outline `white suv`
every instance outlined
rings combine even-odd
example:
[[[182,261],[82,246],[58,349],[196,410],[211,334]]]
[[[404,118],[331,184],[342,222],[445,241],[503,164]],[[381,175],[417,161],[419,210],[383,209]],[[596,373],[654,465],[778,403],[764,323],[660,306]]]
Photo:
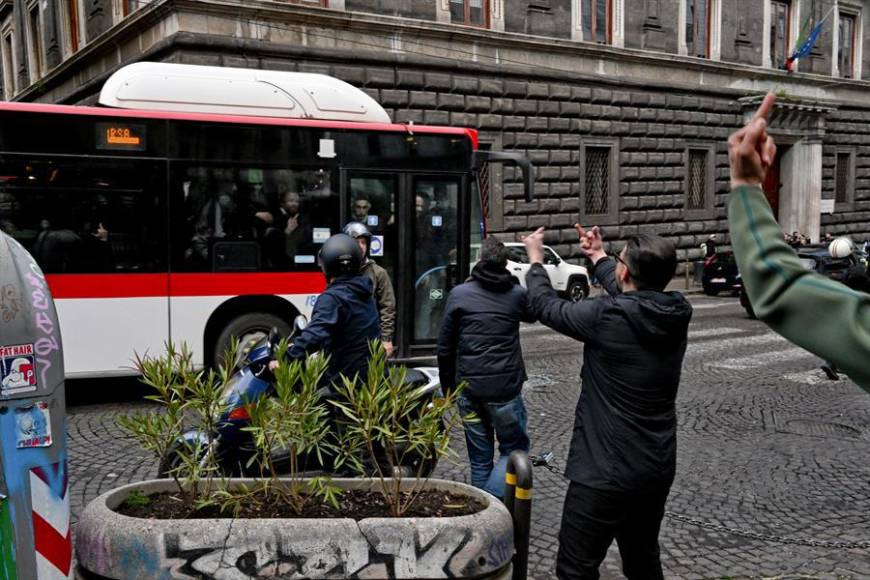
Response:
[[[543,265],[549,276],[552,285],[557,292],[576,302],[585,299],[589,293],[589,280],[587,268],[571,264],[560,258],[552,248],[544,246]],[[509,253],[507,269],[519,282],[522,286],[526,286],[525,277],[530,266],[525,247],[522,243],[504,243]]]

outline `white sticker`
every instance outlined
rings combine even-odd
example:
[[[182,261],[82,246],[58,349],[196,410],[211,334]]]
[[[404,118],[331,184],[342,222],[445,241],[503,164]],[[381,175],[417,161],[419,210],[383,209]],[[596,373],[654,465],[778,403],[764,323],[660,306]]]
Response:
[[[442,217],[441,215],[433,215],[432,218],[431,222],[433,227],[441,227],[443,222]]]
[[[18,393],[35,391],[37,387],[37,379],[34,348],[33,344],[20,344],[0,347],[0,396],[7,397]]]
[[[315,227],[313,230],[313,243],[323,243],[330,238],[331,234],[330,228]]]
[[[26,407],[22,407],[15,410],[17,443],[19,449],[51,446],[53,441],[51,431],[50,412],[47,402],[39,401],[34,404]]]
[[[376,215],[369,215],[366,220],[368,226],[378,226],[379,221],[379,217]]]
[[[375,257],[383,257],[384,253],[384,236],[380,235],[373,235],[371,239],[369,251],[370,256]]]
[[[336,157],[335,146],[335,141],[332,139],[319,139],[319,147],[318,156],[321,158],[332,158]]]
[[[440,300],[443,298],[443,290],[441,289],[432,289],[429,296],[431,301],[435,301]]]
[[[315,256],[311,255],[296,255],[294,258],[294,263],[299,264],[311,264],[315,263]]]

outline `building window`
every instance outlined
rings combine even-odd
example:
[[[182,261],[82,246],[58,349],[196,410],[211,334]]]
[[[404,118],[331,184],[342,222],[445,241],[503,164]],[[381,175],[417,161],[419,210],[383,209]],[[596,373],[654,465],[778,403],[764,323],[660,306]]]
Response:
[[[589,147],[586,151],[585,184],[585,196],[584,201],[585,213],[590,216],[607,214],[610,194],[609,188],[610,162],[610,150],[606,147]]]
[[[68,57],[77,51],[84,43],[84,34],[81,27],[83,23],[79,20],[82,12],[80,5],[81,0],[61,0],[60,5],[60,15],[59,19],[64,42],[64,55]]]
[[[771,0],[771,17],[769,35],[769,39],[770,61],[773,68],[784,68],[786,60],[789,55],[789,51],[791,40],[791,9],[790,2],[782,0]]]
[[[450,18],[453,23],[484,27],[488,26],[488,0],[450,0]]]
[[[686,42],[688,55],[703,58],[709,58],[710,54],[710,32],[712,0],[686,0],[687,4],[686,9]]]
[[[835,193],[834,200],[836,204],[850,204],[853,198],[854,184],[854,151],[850,150],[839,150],[836,155],[835,180]]]
[[[153,0],[115,0],[113,9],[115,21],[117,22],[130,15],[139,9],[153,2]]]
[[[855,64],[857,25],[857,20],[856,15],[840,13],[839,18],[838,50],[837,57],[837,64],[840,78],[856,78],[855,71]]]
[[[713,217],[715,210],[714,206],[715,174],[715,145],[703,143],[690,143],[686,149],[685,168],[685,203],[686,217],[693,218],[704,218]]]
[[[14,33],[11,26],[11,17],[3,28],[2,35],[2,61],[3,83],[4,97],[6,101],[11,100],[17,91],[14,46]]]
[[[581,7],[581,12],[583,35],[583,40],[602,44],[612,44],[612,0],[582,0]]]
[[[581,148],[581,188],[580,215],[581,221],[591,220],[598,224],[615,223],[618,219],[618,196],[619,192],[618,161],[618,141],[614,139],[586,140]]]
[[[690,149],[688,159],[687,192],[687,199],[686,208],[690,210],[695,210],[704,209],[707,196],[707,175],[708,171],[707,162],[707,152],[702,150]]]
[[[30,69],[31,82],[35,81],[42,74],[43,70],[44,57],[42,47],[42,41],[43,37],[42,30],[41,12],[38,2],[34,2],[28,6],[27,17],[27,26],[28,54]]]

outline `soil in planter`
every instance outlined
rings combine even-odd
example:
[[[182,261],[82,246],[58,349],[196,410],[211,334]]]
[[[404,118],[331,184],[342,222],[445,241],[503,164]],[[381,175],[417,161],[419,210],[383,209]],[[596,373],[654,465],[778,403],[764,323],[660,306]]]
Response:
[[[367,491],[350,490],[341,493],[338,510],[313,498],[307,499],[301,514],[297,514],[286,505],[272,498],[246,502],[236,517],[243,518],[350,518],[356,520],[374,517],[391,517],[390,511],[381,494]],[[115,510],[119,513],[132,517],[162,519],[203,519],[232,517],[232,511],[222,512],[216,505],[192,511],[188,499],[181,499],[176,493],[161,493],[147,496],[147,505],[142,505],[144,496],[137,495],[136,506],[127,501]],[[468,515],[485,509],[485,504],[479,500],[462,495],[441,491],[425,491],[420,494],[410,509],[405,512],[404,517],[448,517]]]

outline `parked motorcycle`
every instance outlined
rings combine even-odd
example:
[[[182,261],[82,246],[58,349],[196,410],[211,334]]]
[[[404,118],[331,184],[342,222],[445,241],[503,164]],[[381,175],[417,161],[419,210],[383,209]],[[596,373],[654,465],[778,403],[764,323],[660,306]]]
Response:
[[[201,461],[205,464],[213,458],[205,454],[214,454],[221,473],[228,476],[260,476],[259,470],[248,465],[254,449],[250,434],[244,429],[250,422],[248,406],[261,398],[274,395],[274,378],[269,368],[280,339],[278,331],[274,329],[268,334],[252,340],[238,353],[233,367],[235,372],[224,388],[221,400],[224,411],[217,423],[216,431],[210,439],[207,433],[194,429],[186,431],[167,453],[159,468],[159,477],[169,477],[171,472],[180,466],[183,456],[176,451],[184,449],[202,449],[204,454]],[[405,383],[408,389],[420,389],[422,393],[418,400],[420,405],[431,404],[432,399],[440,395],[440,382],[437,368],[407,368]],[[435,468],[437,459],[410,452],[405,455],[405,463],[399,467],[404,473],[428,476]],[[298,465],[306,465],[303,475],[334,474],[335,457],[323,452],[320,458],[310,457],[296,460]],[[286,450],[275,449],[272,454],[271,463],[279,474],[290,473],[290,453]],[[294,322],[290,342],[305,328],[308,319],[299,315]],[[319,392],[329,407],[328,398],[333,395],[330,389],[322,388]]]

